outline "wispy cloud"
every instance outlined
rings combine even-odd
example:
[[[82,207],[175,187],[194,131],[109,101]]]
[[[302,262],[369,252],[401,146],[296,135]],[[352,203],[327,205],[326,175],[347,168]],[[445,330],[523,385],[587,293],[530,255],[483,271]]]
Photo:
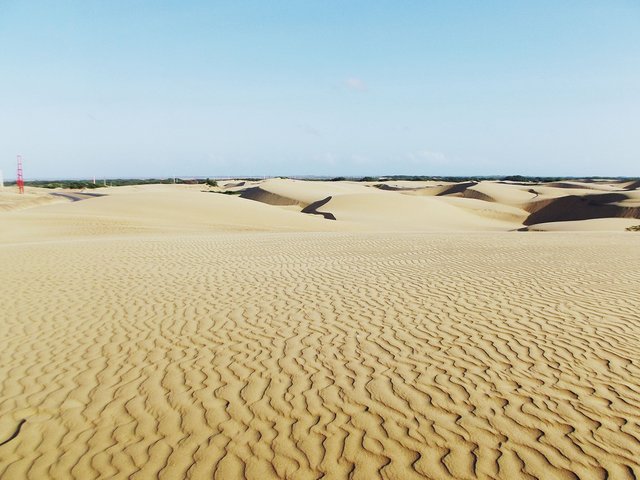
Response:
[[[363,92],[367,92],[368,88],[367,84],[361,79],[357,77],[348,77],[345,81],[345,85],[349,90]]]
[[[307,124],[300,124],[299,127],[304,133],[310,136],[319,137],[323,136],[322,135],[322,134],[319,129],[318,129],[311,125]]]
[[[369,163],[369,158],[366,156],[358,154],[352,154],[350,158],[352,164],[356,165],[357,166],[361,166],[365,165]]]
[[[440,152],[425,150],[414,152],[408,154],[409,160],[416,165],[424,164],[431,165],[444,165],[450,163],[449,159],[444,153]]]
[[[338,160],[336,156],[336,155],[331,152],[326,152],[322,154],[320,154],[315,156],[315,161],[325,165],[332,166],[332,167],[338,164]]]

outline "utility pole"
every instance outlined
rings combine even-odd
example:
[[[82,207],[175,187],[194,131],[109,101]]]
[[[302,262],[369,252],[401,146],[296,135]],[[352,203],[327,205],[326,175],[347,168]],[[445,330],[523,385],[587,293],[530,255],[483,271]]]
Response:
[[[4,180],[2,170],[0,170],[0,189],[4,189]]]

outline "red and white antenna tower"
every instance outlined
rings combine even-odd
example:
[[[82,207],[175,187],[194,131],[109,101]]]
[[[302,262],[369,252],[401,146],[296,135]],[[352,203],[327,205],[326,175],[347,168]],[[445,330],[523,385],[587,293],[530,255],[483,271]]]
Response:
[[[22,156],[18,154],[17,159],[17,179],[16,183],[18,187],[19,193],[22,194],[24,193],[24,180],[23,175]]]

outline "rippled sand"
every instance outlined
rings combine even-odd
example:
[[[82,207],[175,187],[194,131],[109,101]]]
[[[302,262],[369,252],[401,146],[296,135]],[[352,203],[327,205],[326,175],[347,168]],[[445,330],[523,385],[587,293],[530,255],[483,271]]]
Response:
[[[403,479],[544,478],[623,479],[640,477],[640,236],[630,233],[367,233],[359,232],[152,234],[140,226],[139,232],[122,236],[20,238],[0,244],[0,479],[46,478],[198,478],[388,478]],[[40,219],[63,206],[43,207]]]

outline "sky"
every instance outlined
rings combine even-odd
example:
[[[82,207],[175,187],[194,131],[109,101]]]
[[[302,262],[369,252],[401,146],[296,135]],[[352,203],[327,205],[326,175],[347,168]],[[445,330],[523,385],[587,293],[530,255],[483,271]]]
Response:
[[[272,0],[268,1],[58,0],[0,0],[0,166],[6,179],[14,178],[16,154],[23,155],[25,179],[115,177],[330,175],[489,175],[640,176],[640,3],[636,0],[491,1],[463,0]]]

